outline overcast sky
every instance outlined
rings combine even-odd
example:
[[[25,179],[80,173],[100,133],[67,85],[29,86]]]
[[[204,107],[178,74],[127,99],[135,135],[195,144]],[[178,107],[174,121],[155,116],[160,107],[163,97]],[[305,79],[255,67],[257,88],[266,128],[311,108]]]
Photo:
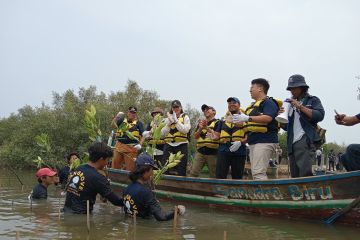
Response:
[[[128,79],[136,80],[142,88],[157,91],[162,99],[177,99],[198,109],[204,103],[214,106],[221,116],[227,108],[226,99],[230,96],[238,96],[245,108],[251,101],[249,93],[250,81],[255,78],[263,77],[269,80],[271,85],[269,95],[282,99],[290,96],[286,89],[288,76],[296,73],[304,75],[310,88],[310,93],[321,98],[326,111],[325,119],[320,125],[328,130],[327,139],[339,143],[360,142],[359,132],[360,126],[348,127],[338,126],[333,122],[334,110],[352,115],[360,112],[357,89],[360,84],[360,80],[355,78],[360,72],[360,1],[301,0],[275,1],[206,0],[150,1],[98,1],[0,0],[0,117],[7,117],[25,105],[38,106],[52,103],[52,91],[62,93],[69,88],[76,91],[81,87],[96,86],[98,90],[107,93],[123,89]]]

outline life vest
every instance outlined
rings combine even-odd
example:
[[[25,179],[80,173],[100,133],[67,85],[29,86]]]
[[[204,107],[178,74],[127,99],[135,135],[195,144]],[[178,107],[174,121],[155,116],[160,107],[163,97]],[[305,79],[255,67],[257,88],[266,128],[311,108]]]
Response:
[[[178,131],[178,130],[175,123],[172,123],[170,126],[170,130],[168,134],[165,136],[164,140],[166,143],[181,142],[187,142],[188,140],[188,134],[184,134]],[[185,114],[181,114],[178,120],[180,123],[184,124],[184,122]]]
[[[206,137],[207,131],[207,129],[202,129],[200,136],[197,140],[196,148],[198,149],[204,147],[210,148],[213,149],[217,149],[219,146],[219,142],[218,140],[214,140]],[[219,120],[215,119],[211,120],[213,121],[208,122],[207,127],[213,130],[216,124]]]
[[[160,138],[159,140],[154,140],[151,136],[149,139],[148,137],[148,141],[147,139],[149,145],[154,145],[152,144],[159,145],[165,144],[164,138]],[[150,126],[152,125],[151,123]]]
[[[222,126],[220,133],[219,142],[220,144],[224,144],[229,142],[240,141],[244,140],[245,138],[244,126],[236,126],[232,123],[226,122],[225,119],[227,118],[224,118]]]
[[[138,128],[137,127],[137,120],[135,120],[129,123],[127,118],[125,118],[123,122],[127,124],[128,126],[128,131],[138,140],[136,141],[140,141],[140,133]],[[116,133],[117,138],[119,139],[124,138],[128,138],[126,134],[124,136],[124,133],[120,130],[119,129]]]
[[[278,122],[274,119],[269,123],[263,123],[247,122],[244,124],[244,128],[246,132],[266,133],[266,132],[273,131],[277,131],[279,130],[279,126]],[[251,116],[258,116],[263,114],[263,104],[266,99],[270,99],[274,101],[279,109],[282,105],[282,101],[271,97],[268,97],[268,98],[260,100],[254,102],[245,110],[245,114]]]

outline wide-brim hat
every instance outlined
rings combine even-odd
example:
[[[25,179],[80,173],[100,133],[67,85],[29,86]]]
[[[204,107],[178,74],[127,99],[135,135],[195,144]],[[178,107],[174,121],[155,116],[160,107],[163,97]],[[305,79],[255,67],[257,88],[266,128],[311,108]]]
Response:
[[[291,76],[290,76],[288,80],[288,85],[286,89],[287,90],[289,91],[291,88],[302,87],[309,88],[309,87],[306,83],[305,79],[302,75],[296,74]]]
[[[151,116],[154,116],[154,114],[159,113],[160,113],[163,117],[164,113],[163,109],[159,107],[155,107],[151,113]]]

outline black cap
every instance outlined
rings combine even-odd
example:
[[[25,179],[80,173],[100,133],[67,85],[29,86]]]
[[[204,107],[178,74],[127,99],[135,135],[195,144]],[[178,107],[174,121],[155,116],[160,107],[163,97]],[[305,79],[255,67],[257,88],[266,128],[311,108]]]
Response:
[[[137,108],[135,107],[130,106],[128,109],[129,112],[132,112],[136,113],[137,112]]]
[[[209,106],[205,104],[204,103],[201,107],[201,109],[203,112],[208,109],[211,109],[216,112],[215,108],[211,106]]]
[[[173,100],[171,103],[171,105],[172,107],[177,106],[181,107],[182,106],[180,101],[178,100]]]
[[[229,97],[227,100],[227,102],[235,101],[236,102],[239,104],[240,104],[240,100],[236,97]]]

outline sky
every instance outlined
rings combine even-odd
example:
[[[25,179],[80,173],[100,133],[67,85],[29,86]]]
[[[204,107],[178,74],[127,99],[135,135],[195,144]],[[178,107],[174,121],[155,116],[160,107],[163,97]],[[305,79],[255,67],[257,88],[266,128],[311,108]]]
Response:
[[[341,144],[359,143],[360,125],[351,127],[338,126],[334,122],[334,109],[341,113],[352,115],[359,113],[358,89],[360,82],[356,77],[360,75],[360,1],[354,0],[251,0],[247,1],[235,0],[151,0],[113,1],[65,0],[61,1],[35,0],[0,0],[0,118],[7,117],[25,105],[40,106],[42,102],[52,105],[52,92],[62,93],[69,89],[76,91],[81,87],[96,86],[98,90],[107,93],[124,89],[128,79],[134,80],[144,89],[156,91],[162,99],[178,99],[183,103],[199,109],[204,102],[217,108],[218,118],[225,113],[227,106],[226,99],[231,96],[238,96],[244,108],[252,102],[249,92],[251,79],[265,77],[270,83],[269,95],[283,100],[291,95],[286,90],[288,77],[294,74],[302,74],[310,88],[309,92],[322,100],[326,113],[325,120],[319,124],[327,130],[327,141]]]

